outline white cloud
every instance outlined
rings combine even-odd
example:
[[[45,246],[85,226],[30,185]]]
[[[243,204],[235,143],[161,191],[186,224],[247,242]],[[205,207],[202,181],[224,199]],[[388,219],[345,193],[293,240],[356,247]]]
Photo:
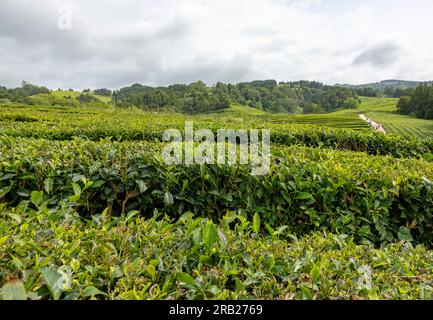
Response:
[[[201,79],[209,83],[218,81],[235,82],[256,79],[273,78],[281,81],[304,79],[319,80],[327,83],[346,82],[356,83],[376,81],[387,78],[401,78],[419,80],[433,79],[432,49],[433,45],[430,35],[433,26],[430,17],[433,7],[433,2],[426,0],[347,1],[337,0],[236,0],[187,0],[183,1],[165,0],[87,1],[83,0],[71,1],[72,17],[72,30],[61,30],[57,27],[58,9],[66,1],[20,0],[2,0],[0,15],[0,84],[14,86],[25,80],[54,87],[117,87],[135,82],[150,84],[168,84],[176,82],[190,82]]]

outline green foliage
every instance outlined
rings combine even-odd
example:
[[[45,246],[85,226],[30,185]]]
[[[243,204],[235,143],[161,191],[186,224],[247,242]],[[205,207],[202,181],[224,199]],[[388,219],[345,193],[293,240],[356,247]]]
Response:
[[[102,89],[98,89],[94,90],[94,92],[96,95],[105,96],[111,97],[112,93],[112,91],[108,89],[104,88],[100,88]]]
[[[336,149],[366,152],[373,155],[382,154],[388,154],[397,157],[421,157],[424,153],[433,153],[433,140],[420,140],[410,137],[386,136],[362,130],[364,128],[368,129],[368,125],[357,116],[357,111],[365,108],[362,104],[356,111],[348,110],[343,110],[334,114],[294,116],[282,115],[266,116],[262,115],[250,116],[238,119],[228,114],[212,114],[212,116],[198,116],[191,118],[177,114],[160,114],[146,113],[136,110],[111,110],[90,108],[64,109],[58,109],[15,107],[0,109],[0,133],[12,136],[43,138],[53,140],[69,140],[76,136],[96,140],[108,137],[118,141],[135,140],[160,141],[164,130],[170,128],[176,128],[184,132],[185,121],[193,120],[196,128],[210,128],[215,134],[218,129],[226,127],[232,129],[249,128],[267,128],[271,130],[271,142],[286,145],[293,145],[297,144],[313,147],[327,147]],[[19,117],[24,116],[28,119],[37,119],[37,121],[14,121]],[[340,126],[360,129],[356,131],[340,129]],[[428,134],[427,128],[422,131],[424,135]],[[311,125],[310,124],[324,124],[327,126]],[[338,128],[329,128],[333,126]]]
[[[412,112],[411,109],[411,97],[409,96],[402,96],[399,101],[397,105],[397,109],[400,114],[408,115]]]
[[[62,274],[61,274],[55,270],[48,268],[41,268],[40,271],[41,274],[45,284],[49,291],[51,296],[54,300],[58,300],[62,294],[63,291],[63,287]]]
[[[75,95],[73,95],[68,92],[67,93],[69,94],[61,94],[58,92],[54,92],[56,93],[51,93],[39,94],[32,97],[32,100],[33,104],[37,105],[60,106],[72,108],[80,106],[80,102],[75,99]]]
[[[179,112],[191,114],[210,112],[227,108],[231,105],[228,95],[214,88],[208,88],[203,82],[199,81],[188,85],[173,85],[166,87],[148,87],[137,84],[119,90],[114,93],[115,103],[121,107],[126,107],[135,106],[147,111],[152,111],[173,110]]]
[[[407,95],[401,97],[397,107],[398,107],[398,111],[402,114],[410,114],[414,113],[418,118],[429,119],[433,119],[433,85],[425,84],[420,84],[414,91]]]
[[[377,248],[366,245],[356,245],[349,236],[318,233],[297,239],[286,231],[274,236],[265,234],[253,235],[248,221],[241,215],[229,212],[217,223],[185,213],[177,220],[171,220],[160,212],[155,212],[155,217],[147,219],[136,217],[128,221],[123,217],[110,217],[106,215],[97,215],[90,219],[82,219],[67,203],[53,210],[33,210],[24,202],[15,208],[0,207],[0,231],[13,235],[0,249],[0,299],[58,299],[63,300],[86,299],[323,299],[428,299],[432,297],[433,254],[422,246],[414,247],[408,243],[402,242]],[[18,215],[23,219],[17,222],[13,215]],[[10,275],[17,278],[8,281]]]
[[[256,234],[257,233],[260,231],[260,218],[259,214],[255,213],[253,217],[253,230]]]
[[[345,100],[343,104],[343,108],[348,109],[356,109],[359,105],[359,101],[353,98],[349,98]]]
[[[328,112],[342,107],[345,99],[355,96],[351,90],[343,88],[331,86],[326,86],[317,82],[301,81],[284,83],[284,82],[277,83],[273,80],[267,80],[265,81],[256,81],[241,83],[234,85],[227,85],[221,84],[221,90],[225,90],[229,95],[232,101],[270,112],[274,112],[297,113],[297,109],[301,108],[302,112],[306,114],[311,113],[319,113]]]
[[[336,85],[352,89],[355,93],[361,96],[374,97],[385,96],[394,98],[398,98],[409,93],[414,89],[422,83],[417,81],[393,80],[385,80],[380,82],[357,85]]]
[[[31,198],[30,196],[31,201],[35,206],[39,206],[42,202],[43,198],[43,192],[39,191],[32,191],[31,194]]]
[[[49,89],[45,87],[33,85],[27,82],[23,81],[21,86],[13,89],[8,89],[4,87],[0,87],[0,99],[7,99],[14,102],[24,103],[31,104],[32,100],[28,97],[39,94],[50,93]]]
[[[168,166],[158,157],[163,147],[161,143],[113,142],[106,140],[95,142],[77,139],[63,142],[43,140],[19,139],[3,137],[1,151],[3,160],[0,166],[0,189],[2,193],[2,201],[15,205],[28,198],[39,208],[44,202],[49,207],[55,206],[64,199],[69,199],[78,209],[91,213],[99,212],[108,206],[112,212],[126,213],[136,209],[149,217],[155,208],[163,209],[174,218],[186,210],[204,216],[218,217],[228,210],[239,210],[254,218],[254,230],[258,229],[261,223],[268,223],[273,229],[281,224],[287,225],[291,232],[299,234],[324,228],[353,235],[358,239],[377,243],[394,241],[399,238],[400,227],[416,224],[410,231],[415,242],[426,242],[431,240],[430,226],[432,222],[433,192],[430,178],[433,174],[433,165],[425,160],[399,159],[387,156],[370,156],[365,153],[339,152],[334,150],[276,146],[272,150],[270,174],[262,177],[252,176],[248,165],[241,166],[215,165]]]
[[[6,282],[0,290],[0,300],[27,300],[27,295],[26,290],[21,280],[14,279],[7,282]]]
[[[415,137],[420,139],[427,138],[433,138],[433,121],[424,119],[420,119],[407,115],[402,115],[394,113],[388,112],[370,112],[365,115],[384,126],[386,131],[389,133],[409,138]]]
[[[59,90],[57,91],[52,91],[47,93],[43,93],[35,95],[30,98],[32,104],[40,106],[48,106],[57,108],[57,113],[63,107],[71,112],[71,108],[80,108],[88,107],[92,108],[103,107],[107,107],[107,103],[109,103],[111,99],[109,97],[96,95],[85,90],[81,93],[74,91],[65,91]]]
[[[81,94],[76,97],[76,99],[81,103],[95,103],[100,102],[97,98],[90,94]]]
[[[246,95],[254,108],[236,105],[210,114],[187,117],[176,113],[162,114],[146,113],[141,110],[94,106],[94,98],[106,102],[111,98],[88,93],[58,91],[38,94],[28,99],[39,106],[8,104],[0,107],[0,299],[355,299],[432,299],[432,242],[433,174],[433,141],[371,133],[366,124],[359,119],[357,112],[387,114],[395,110],[396,99],[362,97],[362,103],[355,109],[341,109],[333,113],[290,116],[286,114],[267,114],[262,110],[287,111],[294,99],[301,97],[307,107],[322,108],[336,94],[347,100],[342,91],[329,89],[317,82],[280,83],[270,80],[233,86],[219,83],[211,89],[201,82],[186,86],[178,85],[165,89],[137,86],[113,94],[113,98],[135,95],[154,99],[179,98],[183,106],[205,105],[215,97],[235,96],[240,102]],[[173,127],[183,131],[185,120],[193,120],[195,128],[208,128],[215,132],[220,128],[269,128],[272,138],[270,175],[252,177],[250,165],[213,165],[167,166],[159,156],[165,144],[160,142],[163,130]],[[279,90],[286,90],[290,101],[281,96]],[[200,109],[194,108],[180,111],[194,113]],[[334,127],[354,128],[358,130],[338,129]],[[213,111],[210,103],[205,111]],[[314,101],[321,95],[324,100]]]
[[[165,87],[150,87],[137,84],[123,88],[115,93],[115,97],[118,101],[119,106],[136,106],[148,111],[153,110],[170,109],[180,112],[192,114],[214,111],[228,108],[232,102],[270,112],[299,113],[299,109],[306,113],[317,113],[328,112],[343,106],[346,99],[354,97],[353,92],[348,89],[330,86],[325,86],[316,82],[303,81],[277,84],[276,80],[265,80],[240,83],[233,85],[219,82],[213,87],[208,87],[201,81],[187,85],[178,84]]]

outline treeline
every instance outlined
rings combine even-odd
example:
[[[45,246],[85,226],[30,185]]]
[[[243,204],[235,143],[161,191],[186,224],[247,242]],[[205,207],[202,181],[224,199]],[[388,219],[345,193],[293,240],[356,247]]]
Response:
[[[72,89],[67,90],[72,94],[58,95],[46,87],[34,85],[27,82],[23,81],[21,87],[13,88],[8,88],[0,86],[0,100],[13,102],[31,105],[49,105],[54,106],[77,107],[83,106],[90,107],[99,107],[107,105],[91,93],[90,89],[86,90],[79,94]],[[94,91],[94,93],[103,96],[111,96],[112,92],[107,89],[99,89]],[[58,91],[62,91],[60,88]]]
[[[200,81],[187,85],[177,84],[166,87],[152,87],[136,84],[113,92],[113,101],[120,107],[136,106],[148,111],[154,110],[169,109],[186,113],[197,113],[214,111],[230,107],[230,102],[246,105],[254,108],[274,113],[280,112],[287,113],[323,113],[332,111],[339,108],[356,108],[360,100],[352,89],[324,85],[318,82],[304,81],[278,83],[274,80],[244,82],[236,84],[227,84],[219,82],[214,86],[208,87]]]
[[[177,84],[166,87],[152,87],[136,84],[113,92],[113,99],[115,104],[120,107],[129,107],[133,106],[141,108],[147,111],[159,111],[163,110],[170,111],[170,110],[185,113],[201,113],[214,111],[230,107],[230,100],[228,95],[215,87],[208,87],[201,81],[189,84],[190,85],[181,84]]]
[[[353,89],[335,86],[327,86],[319,82],[311,81],[282,82],[278,83],[274,80],[257,80],[259,81],[244,82],[236,84],[227,84],[219,82],[213,86],[207,86],[202,80],[189,84],[176,84],[165,87],[153,87],[136,84],[113,91],[105,88],[94,90],[93,94],[112,98],[114,104],[119,108],[137,107],[147,111],[171,111],[190,114],[213,112],[230,107],[231,102],[248,106],[271,113],[291,113],[295,114],[306,113],[326,113],[342,108],[356,108],[360,101],[357,94]],[[0,99],[7,99],[13,102],[32,104],[60,105],[73,107],[81,105],[98,105],[103,103],[93,95],[90,89],[84,90],[78,97],[72,96],[60,96],[52,94],[49,89],[23,82],[22,86],[14,89],[0,88]]]
[[[359,88],[353,88],[354,93],[360,96],[375,97],[381,97],[383,96],[391,98],[399,98],[413,91],[413,89],[411,88],[403,89],[405,88],[391,87],[387,87],[383,89],[378,89],[371,87],[361,87]]]
[[[410,115],[414,115],[419,118],[428,119],[433,119],[433,85],[426,84],[422,84],[415,89],[416,90],[411,90],[408,94],[401,97],[398,103],[397,108],[400,114]]]
[[[43,93],[50,93],[50,90],[48,88],[41,86],[37,86],[24,81],[23,80],[21,87],[9,89],[5,87],[0,87],[0,99],[6,99],[11,101],[20,103],[33,104],[33,101],[28,97]]]
[[[248,105],[255,108],[274,113],[280,112],[287,113],[323,113],[332,111],[336,109],[345,107],[352,108],[357,106],[357,98],[351,90],[343,88],[331,86],[326,86],[318,82],[307,81],[283,82],[278,83],[274,80],[245,82],[234,85],[218,83],[216,87],[229,95],[232,100],[238,103]]]
[[[346,88],[353,89],[356,94],[361,96],[376,97],[380,97],[399,98],[405,95],[410,95],[416,87],[423,83],[433,84],[433,81],[427,82],[412,81],[391,79],[389,80],[384,80],[379,82],[356,85],[344,84],[335,84],[338,86]]]
[[[102,88],[100,89],[96,89],[93,91],[94,94],[102,96],[106,96],[111,97],[113,93],[112,91],[106,88]],[[83,93],[91,93],[92,91],[90,89],[87,89],[83,90]]]
[[[90,93],[85,93],[83,90],[83,93],[78,94],[62,94],[58,95],[53,93],[36,95],[37,96],[32,97],[32,103],[38,105],[64,106],[65,107],[103,107],[107,105],[95,96]]]

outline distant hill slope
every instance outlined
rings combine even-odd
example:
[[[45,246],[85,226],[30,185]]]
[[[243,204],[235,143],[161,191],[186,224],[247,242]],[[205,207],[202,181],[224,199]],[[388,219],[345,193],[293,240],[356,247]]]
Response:
[[[378,90],[382,90],[388,88],[397,88],[402,89],[415,88],[422,83],[426,83],[433,84],[433,81],[417,81],[397,80],[392,79],[390,80],[384,80],[379,82],[356,85],[344,84],[336,84],[336,86],[338,86],[348,88],[373,88]]]
[[[111,102],[111,97],[102,96],[92,93],[94,92],[85,93],[78,91],[54,90],[47,93],[41,93],[34,95],[30,96],[29,98],[33,104],[42,105],[49,105],[54,106],[54,105],[70,107],[97,106],[108,106]],[[85,97],[81,99],[80,97]]]
[[[230,107],[226,109],[219,110],[212,113],[211,114],[215,115],[217,114],[225,116],[229,115],[234,116],[251,116],[264,115],[268,114],[268,112],[261,110],[248,106],[242,105],[235,103],[231,103]]]

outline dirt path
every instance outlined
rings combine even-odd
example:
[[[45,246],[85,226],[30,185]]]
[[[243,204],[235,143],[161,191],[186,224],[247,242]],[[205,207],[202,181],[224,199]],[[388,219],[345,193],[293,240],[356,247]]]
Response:
[[[363,114],[359,114],[359,117],[363,120],[369,123],[370,127],[371,127],[378,132],[382,132],[382,133],[386,134],[386,130],[384,129],[383,125],[378,123],[367,117]]]

